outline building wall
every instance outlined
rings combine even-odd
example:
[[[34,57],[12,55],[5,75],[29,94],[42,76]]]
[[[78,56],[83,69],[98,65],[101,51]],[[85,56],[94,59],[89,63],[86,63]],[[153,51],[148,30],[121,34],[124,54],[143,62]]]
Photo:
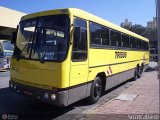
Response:
[[[16,28],[18,23],[19,23],[20,20],[22,16],[26,15],[27,14],[17,11],[7,8],[0,6],[0,17],[1,15],[0,20],[0,26],[2,26],[12,28]]]
[[[155,18],[154,16],[152,21],[148,21],[147,24],[147,28],[153,29],[156,28],[157,24],[156,23],[156,16]]]
[[[121,27],[132,27],[132,22],[129,22],[128,19],[126,19],[124,20],[126,21],[121,23]]]
[[[15,31],[20,20],[22,16],[26,15],[27,14],[17,11],[7,8],[0,6],[0,39],[10,39],[13,31]]]

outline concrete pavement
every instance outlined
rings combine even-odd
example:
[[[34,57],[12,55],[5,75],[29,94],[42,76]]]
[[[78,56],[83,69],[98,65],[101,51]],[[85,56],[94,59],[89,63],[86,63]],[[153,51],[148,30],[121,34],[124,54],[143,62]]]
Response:
[[[3,88],[9,87],[9,82],[10,76],[9,78],[10,72],[8,71],[6,72],[0,72],[0,89]]]
[[[107,120],[105,119],[113,120],[117,119],[115,120],[123,119],[121,120],[128,119],[133,119],[137,118],[142,119],[147,119],[152,120],[150,119],[155,119],[159,120],[159,96],[159,81],[157,78],[157,71],[150,71],[152,72],[148,72],[146,76],[142,76],[142,78],[137,80],[135,84],[130,87],[126,90],[121,93],[120,94],[120,95],[123,94],[137,95],[137,97],[131,101],[129,100],[119,100],[113,99],[108,102],[105,103],[99,107],[87,113],[86,117],[82,118],[84,119],[91,120]]]

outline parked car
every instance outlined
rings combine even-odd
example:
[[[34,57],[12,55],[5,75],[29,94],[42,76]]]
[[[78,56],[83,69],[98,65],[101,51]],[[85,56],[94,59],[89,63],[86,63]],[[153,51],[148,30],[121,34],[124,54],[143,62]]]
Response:
[[[9,69],[10,67],[10,60],[13,54],[14,47],[9,40],[0,40],[0,69]]]

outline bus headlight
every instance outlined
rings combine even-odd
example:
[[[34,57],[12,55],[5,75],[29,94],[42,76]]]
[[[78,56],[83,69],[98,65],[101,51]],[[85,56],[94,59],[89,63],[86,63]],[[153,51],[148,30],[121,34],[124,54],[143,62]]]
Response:
[[[16,85],[14,85],[14,89],[16,90]]]
[[[20,93],[20,90],[17,90],[17,93]]]
[[[51,99],[54,100],[56,99],[56,95],[55,94],[51,94]]]
[[[48,93],[45,93],[44,96],[45,99],[48,99],[49,96]]]

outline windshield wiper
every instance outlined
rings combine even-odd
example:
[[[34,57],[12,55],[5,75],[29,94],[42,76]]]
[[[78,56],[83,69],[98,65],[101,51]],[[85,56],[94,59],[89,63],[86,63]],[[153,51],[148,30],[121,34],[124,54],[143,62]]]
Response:
[[[18,49],[20,50],[20,54],[19,52],[17,59],[18,60],[22,57],[24,56],[21,56],[24,50],[25,50],[27,46],[27,44],[28,46],[27,50],[27,54],[28,56],[29,49],[29,45],[31,41],[32,35],[31,35],[29,39],[28,43],[28,44],[27,43],[26,44],[22,50]]]
[[[44,63],[44,58],[41,54],[41,51],[43,54],[43,50],[38,46],[38,43],[35,43],[34,48],[34,53],[36,53],[37,51],[38,57],[41,63]],[[42,56],[42,57],[41,58],[41,56]]]

